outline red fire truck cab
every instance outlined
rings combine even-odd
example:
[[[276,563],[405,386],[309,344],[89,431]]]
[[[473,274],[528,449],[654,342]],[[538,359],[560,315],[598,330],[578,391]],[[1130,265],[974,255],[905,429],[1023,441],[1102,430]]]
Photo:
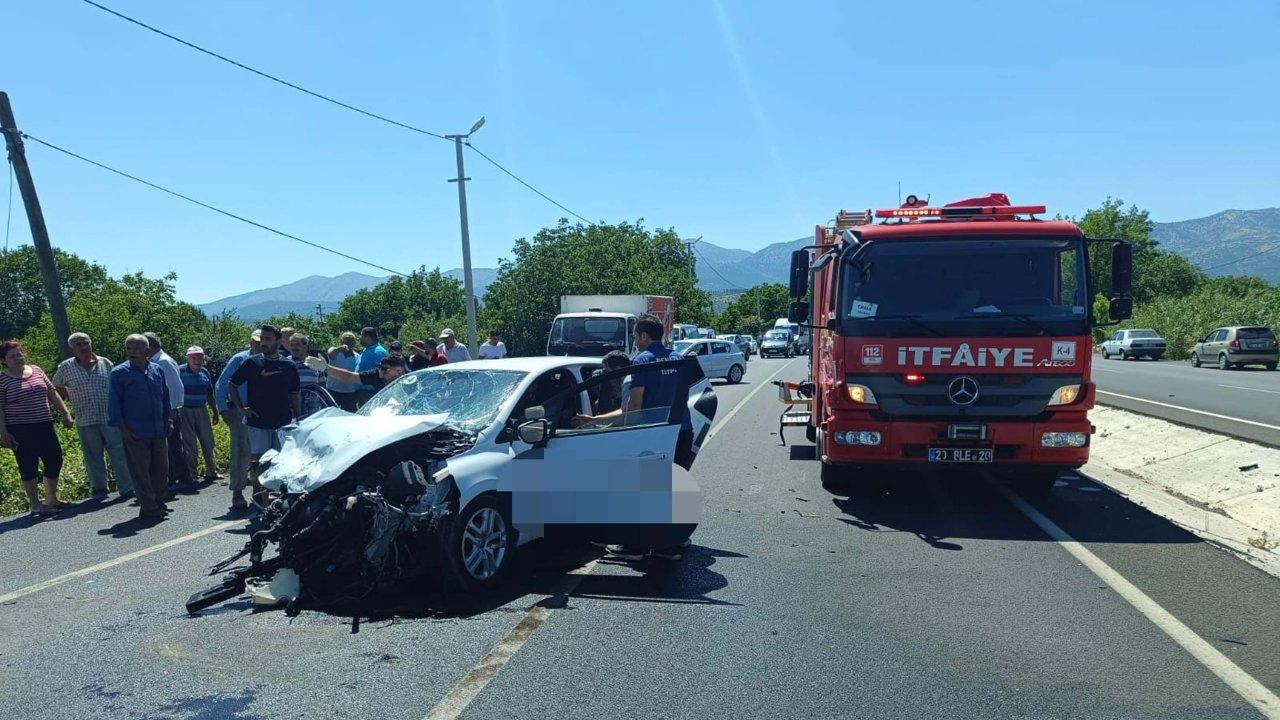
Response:
[[[1100,323],[1093,317],[1090,248],[1111,245],[1112,265],[1110,318],[1114,323],[1131,316],[1131,247],[1122,241],[1089,239],[1071,222],[1037,219],[1044,206],[1013,206],[1004,194],[995,193],[933,208],[911,196],[898,208],[857,214],[841,211],[832,226],[817,226],[814,245],[792,254],[790,320],[814,327],[810,372],[813,389],[807,432],[817,447],[825,486],[846,486],[863,472],[891,464],[927,464],[946,469],[983,467],[1001,471],[1035,488],[1050,488],[1059,471],[1086,463],[1093,428],[1086,415],[1096,399],[1091,378],[1092,329]]]

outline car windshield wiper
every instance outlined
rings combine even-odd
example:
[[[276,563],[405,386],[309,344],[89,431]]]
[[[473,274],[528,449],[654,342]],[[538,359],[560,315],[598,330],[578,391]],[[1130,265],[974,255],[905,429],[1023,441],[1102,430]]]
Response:
[[[943,335],[938,330],[920,320],[918,316],[907,314],[891,314],[887,315],[878,315],[861,318],[849,318],[857,321],[869,320],[904,320],[936,336]]]
[[[994,312],[996,313],[982,312],[972,312],[955,316],[956,319],[975,319],[1008,318],[1016,320],[1021,322],[1025,325],[1039,331],[1042,335],[1053,334],[1051,329],[1045,325],[1033,319],[1035,316],[1020,313]]]

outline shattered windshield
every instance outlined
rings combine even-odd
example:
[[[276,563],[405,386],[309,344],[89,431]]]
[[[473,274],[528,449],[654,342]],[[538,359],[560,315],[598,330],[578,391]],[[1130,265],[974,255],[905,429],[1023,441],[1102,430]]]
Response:
[[[359,409],[356,414],[367,416],[396,415],[445,415],[444,425],[465,433],[476,433],[493,422],[502,405],[527,373],[522,371],[433,368],[411,373],[385,388]]]

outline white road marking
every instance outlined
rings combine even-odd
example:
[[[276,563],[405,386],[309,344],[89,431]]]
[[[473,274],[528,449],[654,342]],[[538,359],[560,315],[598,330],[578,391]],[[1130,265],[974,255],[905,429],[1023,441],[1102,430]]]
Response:
[[[1098,390],[1097,395],[1107,395],[1133,401],[1143,402],[1158,406],[1206,416],[1260,427],[1280,431],[1280,426],[1208,412],[1127,395]]]
[[[1003,486],[996,483],[996,488],[1019,510],[1077,560],[1164,632],[1173,640],[1269,720],[1280,720],[1280,698],[1180,621],[1026,501]]]
[[[1270,390],[1241,386],[1222,384],[1218,384],[1219,387],[1243,390],[1253,392],[1259,392],[1280,395],[1280,391]]]
[[[552,607],[562,604],[563,600],[572,594],[583,578],[594,570],[598,561],[594,561],[572,571],[564,578],[551,599],[539,603],[530,608],[512,630],[508,632],[426,716],[424,720],[456,720],[549,617]],[[770,381],[793,363],[794,359],[783,364],[737,403],[708,433],[702,444],[703,450],[714,436],[759,392],[770,385]]]
[[[13,591],[0,596],[0,605],[20,598],[124,563],[210,534],[231,528],[244,523],[244,519],[225,522],[152,546],[88,567],[59,576],[52,579]]]
[[[1117,370],[1105,368],[1098,367],[1094,366],[1092,370],[1099,372],[1118,373],[1122,372]]]

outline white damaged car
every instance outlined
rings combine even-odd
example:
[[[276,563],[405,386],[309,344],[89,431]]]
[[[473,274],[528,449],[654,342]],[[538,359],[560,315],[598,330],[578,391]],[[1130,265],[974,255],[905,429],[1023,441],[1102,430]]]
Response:
[[[508,577],[515,548],[540,537],[559,536],[653,546],[676,545],[693,533],[702,511],[702,492],[685,467],[675,463],[682,429],[691,429],[694,456],[710,428],[718,400],[694,358],[639,365],[603,374],[599,358],[531,357],[450,364],[410,373],[389,384],[353,415],[336,408],[323,409],[285,431],[281,450],[262,456],[260,482],[276,496],[243,551],[215,565],[211,574],[228,573],[221,583],[191,597],[186,608],[193,613],[244,592],[287,606],[288,611],[366,597],[389,582],[439,571],[463,591],[492,591]],[[632,410],[600,422],[573,421],[616,398],[623,379],[649,373],[675,384],[677,401],[666,407]],[[227,569],[247,555],[250,565]]]

